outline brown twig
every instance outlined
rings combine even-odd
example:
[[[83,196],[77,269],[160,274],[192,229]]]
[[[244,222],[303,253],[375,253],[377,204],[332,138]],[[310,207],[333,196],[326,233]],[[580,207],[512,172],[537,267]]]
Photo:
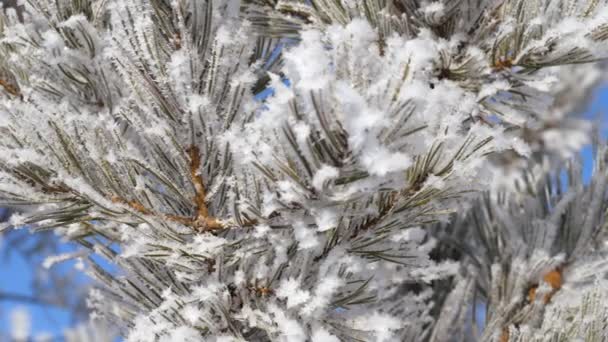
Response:
[[[0,79],[0,86],[2,86],[6,92],[14,96],[21,96],[21,94],[18,88],[10,83],[3,79]]]
[[[194,200],[196,205],[196,216],[193,221],[194,226],[200,230],[217,230],[225,227],[218,219],[210,216],[206,200],[206,191],[202,176],[199,174],[199,170],[201,163],[201,158],[199,149],[195,146],[191,146],[186,150],[190,158],[190,175],[195,188],[195,196]]]
[[[199,150],[196,146],[191,146],[186,150],[190,160],[189,168],[191,180],[195,189],[195,194],[193,199],[195,206],[195,215],[191,217],[168,214],[159,215],[147,208],[139,202],[135,200],[126,200],[118,196],[112,196],[112,202],[126,205],[138,212],[145,215],[152,215],[161,216],[166,219],[175,222],[191,227],[199,232],[209,232],[229,228],[219,219],[210,215],[208,206],[206,202],[206,190],[203,179],[199,172],[201,164],[201,158]],[[249,220],[244,222],[244,226],[252,226],[256,224],[257,220]]]
[[[181,36],[179,32],[175,32],[177,33],[174,33],[173,38],[171,41],[173,42],[176,50],[177,50],[181,49],[182,45],[182,41]]]
[[[128,201],[118,196],[113,196],[111,200],[114,203],[118,203],[126,205],[138,212],[145,215],[149,215],[153,213],[148,209],[144,207],[141,203],[135,200],[132,200]]]
[[[189,168],[191,180],[194,186],[195,190],[194,202],[195,206],[195,213],[194,217],[188,217],[169,214],[161,215],[166,219],[191,227],[200,232],[213,231],[226,228],[226,226],[217,218],[210,216],[208,207],[206,201],[206,190],[202,176],[198,173],[201,165],[201,158],[199,149],[195,146],[191,146],[186,150],[190,160]],[[126,200],[118,196],[113,196],[112,202],[124,204],[138,212],[145,215],[156,215],[153,211],[147,208],[139,202],[135,200]]]
[[[225,228],[225,225],[215,218],[203,217],[188,217],[170,214],[162,214],[160,215],[156,214],[139,202],[135,200],[126,200],[118,196],[113,196],[111,202],[123,204],[144,215],[149,215],[160,216],[168,220],[192,227],[198,231],[211,231]]]
[[[509,332],[508,327],[504,327],[502,330],[500,337],[499,342],[508,342],[509,340],[510,333]]]
[[[513,61],[511,58],[507,57],[508,58],[502,58],[503,57],[500,58],[494,62],[493,68],[497,71],[505,70],[506,69],[510,69],[514,66]]]
[[[549,284],[552,289],[550,293],[546,294],[543,298],[543,303],[548,304],[554,294],[561,288],[562,282],[562,275],[560,269],[556,269],[548,273],[543,277],[543,281]],[[528,298],[531,303],[535,300],[537,288],[538,288],[538,284],[536,284],[530,288],[528,292]]]
[[[250,285],[248,289],[252,292],[261,297],[267,297],[274,294],[274,290],[272,288],[265,286],[258,286]]]
[[[191,179],[194,185],[195,189],[195,201],[197,209],[197,218],[206,218],[209,216],[208,209],[206,202],[206,192],[204,184],[202,177],[199,173],[199,169],[201,164],[201,161],[199,149],[195,146],[192,146],[187,149],[188,154],[190,158],[190,171]]]
[[[563,283],[562,272],[561,267],[549,272],[543,276],[543,281],[551,286],[551,291],[543,297],[543,303],[544,305],[548,304],[551,300],[552,296],[560,289]],[[539,284],[534,284],[528,291],[528,298],[529,302],[533,302],[536,297],[536,292],[538,288]],[[503,327],[500,337],[500,342],[508,342],[510,336],[509,332],[508,327]]]

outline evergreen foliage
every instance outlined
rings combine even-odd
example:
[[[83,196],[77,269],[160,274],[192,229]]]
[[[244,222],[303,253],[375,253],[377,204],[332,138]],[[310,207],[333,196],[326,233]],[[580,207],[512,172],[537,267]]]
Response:
[[[6,8],[0,24],[0,204],[18,209],[3,230],[25,227],[36,232],[51,230],[80,245],[83,252],[49,258],[49,264],[72,258],[81,258],[98,286],[88,294],[93,319],[118,328],[127,341],[560,341],[608,339],[606,281],[607,150],[598,142],[592,183],[583,185],[578,161],[564,162],[590,140],[590,124],[571,114],[600,80],[601,63],[608,55],[608,0],[391,0],[25,0]],[[110,270],[93,255],[115,264],[119,271]],[[475,317],[482,308],[487,312],[481,323]]]

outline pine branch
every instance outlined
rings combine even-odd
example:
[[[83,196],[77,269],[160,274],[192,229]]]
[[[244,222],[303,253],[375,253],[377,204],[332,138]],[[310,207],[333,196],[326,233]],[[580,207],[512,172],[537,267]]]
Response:
[[[607,57],[605,2],[451,0],[447,1],[379,0],[248,1],[138,0],[123,2],[29,0],[23,26],[14,17],[1,21],[0,68],[7,71],[0,84],[6,94],[0,104],[6,114],[0,122],[0,201],[20,207],[9,226],[31,225],[33,230],[52,229],[119,267],[118,275],[91,256],[86,269],[100,284],[90,301],[97,313],[120,328],[129,340],[169,340],[334,341],[437,341],[468,336],[470,306],[484,301],[488,312],[480,340],[515,339],[526,336],[524,325],[538,330],[574,280],[591,282],[589,273],[571,275],[592,265],[606,270],[597,240],[604,230],[605,160],[598,154],[598,172],[590,187],[573,180],[567,195],[557,178],[535,181],[533,172],[522,177],[525,193],[492,191],[478,199],[478,191],[489,191],[507,176],[499,171],[513,159],[532,161],[579,148],[588,136],[585,124],[564,114],[570,106],[559,103],[579,82],[560,88],[556,79],[581,78],[589,89],[593,68],[579,66]]]

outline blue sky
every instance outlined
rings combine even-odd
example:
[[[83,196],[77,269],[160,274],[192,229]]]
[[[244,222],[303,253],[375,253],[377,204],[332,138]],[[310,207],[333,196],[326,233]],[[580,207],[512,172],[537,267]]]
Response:
[[[32,319],[32,334],[49,333],[55,336],[60,335],[65,328],[71,326],[70,316],[65,310],[39,305],[33,305],[17,301],[0,301],[0,341],[2,338],[2,334],[10,331],[10,312],[20,306],[28,310]],[[19,254],[12,252],[5,242],[0,240],[0,273],[0,293],[8,292],[28,296],[32,294],[29,285],[32,279],[32,275],[27,264]],[[605,112],[608,107],[608,87],[603,87],[595,91],[592,101],[586,111],[585,117],[592,119],[601,114],[601,124],[605,126],[608,122]],[[591,147],[585,147],[581,153],[585,163],[584,176],[587,180],[591,176],[592,152]],[[68,272],[74,266],[72,261],[57,266]],[[608,129],[602,126],[604,140],[608,135]],[[62,246],[63,251],[68,251],[73,248],[67,246]]]
[[[20,307],[25,308],[30,314],[33,334],[49,333],[53,335],[62,334],[63,328],[71,325],[69,313],[63,309],[48,305],[32,304],[19,300],[2,300],[0,303],[0,337],[4,333],[10,332],[10,315],[13,310]],[[0,264],[0,293],[8,293],[22,296],[25,298],[33,296],[32,290],[30,286],[34,274],[29,271],[31,266],[21,254],[16,252],[8,246],[7,241],[2,240],[0,243]],[[73,272],[73,262],[55,265],[59,272]],[[60,244],[60,252],[68,252],[74,250],[73,246],[66,244]],[[46,238],[58,239],[51,234],[47,234]],[[40,264],[43,260],[39,258],[33,261]],[[89,281],[83,276],[79,280],[83,282]],[[17,234],[27,234],[27,231],[23,230]],[[20,246],[23,248],[28,246]]]
[[[608,85],[604,85],[595,91],[592,101],[590,103],[584,116],[589,119],[594,120],[599,117],[600,131],[603,139],[608,141]],[[587,146],[580,152],[585,162],[585,167],[583,170],[583,175],[586,181],[589,179],[592,173],[592,168],[593,154],[591,146]]]

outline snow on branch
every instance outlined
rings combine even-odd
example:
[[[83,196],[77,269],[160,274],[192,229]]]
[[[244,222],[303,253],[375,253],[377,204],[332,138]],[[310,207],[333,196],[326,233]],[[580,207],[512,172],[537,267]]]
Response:
[[[119,328],[128,341],[436,341],[475,334],[469,309],[483,302],[487,312],[480,340],[517,340],[551,328],[544,313],[561,317],[566,307],[551,308],[568,288],[583,281],[586,297],[571,307],[584,307],[597,294],[590,287],[592,276],[571,273],[594,265],[605,272],[598,239],[604,238],[605,152],[602,146],[592,187],[571,179],[567,195],[554,181],[534,181],[540,172],[525,172],[527,194],[497,191],[514,159],[531,163],[549,156],[555,166],[588,142],[590,124],[568,114],[585,95],[571,72],[578,71],[587,90],[599,81],[596,62],[608,57],[608,4],[604,1],[464,1],[362,0],[351,1],[163,0],[103,1],[42,0],[25,2],[19,17],[8,12],[0,19],[0,203],[21,209],[10,225],[26,225],[35,231],[53,229],[83,247],[77,256],[89,256],[85,271],[98,282],[88,301],[96,316]],[[115,264],[120,271],[111,271],[90,254],[98,255]],[[49,257],[48,265],[71,256]]]

